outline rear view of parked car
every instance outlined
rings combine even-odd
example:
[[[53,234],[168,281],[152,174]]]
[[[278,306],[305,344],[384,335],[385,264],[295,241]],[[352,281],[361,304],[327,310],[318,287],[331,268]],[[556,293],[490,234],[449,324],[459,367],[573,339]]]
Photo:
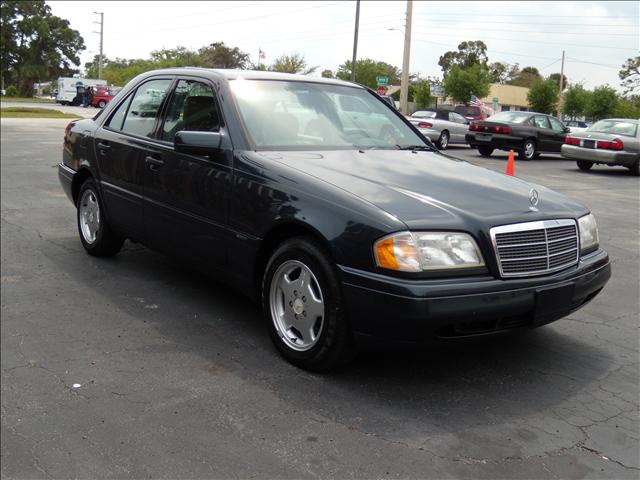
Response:
[[[441,150],[445,150],[451,144],[466,144],[465,136],[468,132],[469,126],[469,121],[454,111],[446,110],[435,110],[433,111],[419,111],[406,118],[424,135],[430,139]]]
[[[566,137],[566,142],[562,147],[561,152],[564,157],[575,160],[579,168],[583,170],[590,170],[594,164],[601,164],[611,166],[622,166],[627,167],[632,175],[636,176],[640,175],[640,121],[632,119],[605,119],[599,121],[583,132],[572,134]]]
[[[556,118],[552,116],[533,112],[520,112],[512,111],[497,113],[484,121],[472,122],[469,128],[469,132],[466,136],[467,143],[476,148],[482,156],[490,156],[495,149],[517,151],[520,158],[524,160],[530,160],[537,157],[541,152],[559,153],[569,130]]]

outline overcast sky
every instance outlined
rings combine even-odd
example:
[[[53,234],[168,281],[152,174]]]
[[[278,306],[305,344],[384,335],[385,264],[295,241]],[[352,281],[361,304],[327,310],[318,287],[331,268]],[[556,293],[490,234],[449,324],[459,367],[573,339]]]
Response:
[[[355,1],[308,1],[172,2],[48,1],[54,14],[67,19],[84,37],[87,49],[82,56],[82,65],[99,52],[99,35],[92,33],[99,26],[92,23],[100,18],[92,12],[104,12],[104,54],[110,58],[146,58],[152,50],[180,45],[194,49],[218,41],[235,46],[250,54],[253,61],[257,61],[259,47],[266,53],[266,62],[270,64],[278,55],[295,51],[304,54],[309,64],[319,66],[316,76],[325,68],[334,70],[352,55]],[[535,2],[458,2],[414,1],[410,71],[425,76],[442,76],[437,58],[448,50],[454,50],[462,40],[481,40],[487,43],[489,60],[535,66],[545,75],[560,71],[561,50],[566,50],[565,73],[571,83],[579,82],[590,88],[603,84],[619,87],[618,70],[625,59],[637,55],[640,47],[639,2]],[[403,34],[390,28],[404,29],[406,5],[405,1],[361,1],[358,58],[368,57],[402,67]]]

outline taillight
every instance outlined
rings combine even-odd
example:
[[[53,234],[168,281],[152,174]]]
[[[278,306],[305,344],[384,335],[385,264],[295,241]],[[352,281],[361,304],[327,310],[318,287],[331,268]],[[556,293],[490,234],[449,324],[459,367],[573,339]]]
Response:
[[[605,141],[603,140],[597,141],[597,148],[599,149],[622,150],[624,146],[622,141],[618,138],[616,138],[612,141]]]
[[[469,127],[469,130],[472,131],[479,131],[480,129],[479,125],[475,123],[471,123]]]
[[[65,127],[65,138],[68,137],[70,131],[74,124],[75,120],[71,122]]]
[[[578,146],[580,145],[580,139],[578,138],[567,136],[565,139],[565,143]]]
[[[433,126],[432,123],[426,122],[419,122],[417,125],[418,127],[423,128],[431,128]]]
[[[471,123],[469,127],[469,131],[481,131],[490,133],[505,134],[510,134],[510,128],[506,126],[482,126],[475,123]]]
[[[493,127],[495,133],[502,134],[509,134],[510,132],[510,128],[505,126],[496,126],[498,127]]]

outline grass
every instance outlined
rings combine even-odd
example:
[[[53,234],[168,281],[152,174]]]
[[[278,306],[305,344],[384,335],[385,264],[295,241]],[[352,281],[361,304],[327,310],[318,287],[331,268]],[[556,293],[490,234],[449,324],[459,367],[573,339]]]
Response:
[[[80,116],[73,114],[69,114],[61,112],[62,111],[47,108],[31,107],[7,107],[3,108],[0,108],[0,117],[5,118],[81,118]]]
[[[56,99],[43,98],[35,97],[12,97],[2,96],[0,98],[0,102],[13,102],[36,103],[45,103],[54,104]]]

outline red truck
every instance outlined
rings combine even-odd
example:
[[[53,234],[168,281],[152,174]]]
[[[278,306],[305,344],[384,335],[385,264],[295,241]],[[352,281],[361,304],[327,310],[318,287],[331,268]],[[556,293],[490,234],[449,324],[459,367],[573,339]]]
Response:
[[[93,106],[99,108],[104,108],[109,101],[121,90],[121,87],[113,86],[97,86],[92,88],[93,92],[90,103]]]

